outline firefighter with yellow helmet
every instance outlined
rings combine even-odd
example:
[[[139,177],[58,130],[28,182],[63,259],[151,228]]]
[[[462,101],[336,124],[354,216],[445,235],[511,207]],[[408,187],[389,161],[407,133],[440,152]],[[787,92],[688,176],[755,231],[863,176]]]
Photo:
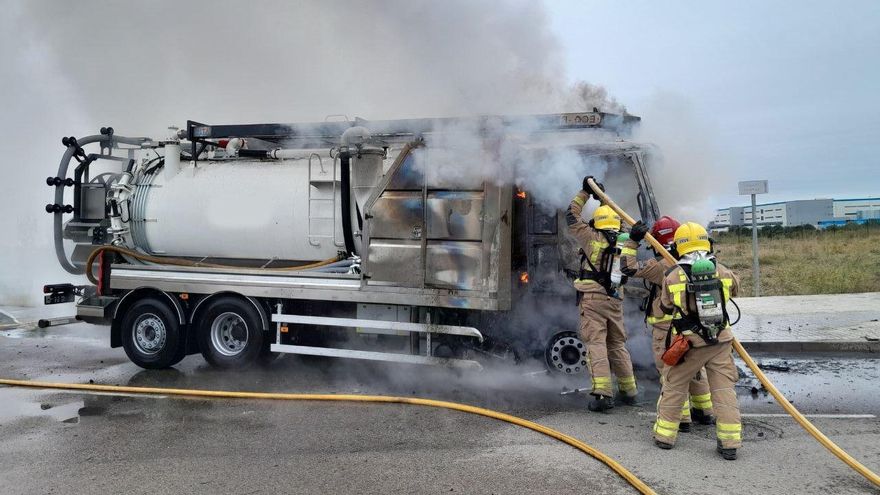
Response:
[[[658,403],[657,418],[653,429],[655,444],[662,449],[671,449],[676,441],[683,404],[688,399],[688,388],[694,376],[704,367],[709,382],[716,418],[717,450],[725,460],[734,460],[741,445],[742,428],[739,409],[734,387],[738,379],[738,371],[733,360],[730,327],[727,306],[730,297],[738,293],[738,281],[734,273],[716,261],[705,227],[690,221],[677,228],[674,237],[674,246],[679,262],[668,271],[660,289],[660,305],[663,312],[672,316],[672,326],[663,359],[666,366],[663,370],[661,395]]]
[[[592,379],[591,393],[593,397],[588,406],[591,411],[606,411],[614,406],[612,371],[616,378],[621,401],[627,404],[636,404],[637,389],[631,359],[626,346],[622,300],[623,294],[621,274],[619,267],[619,253],[618,237],[621,226],[621,219],[608,205],[602,205],[596,208],[589,223],[582,220],[582,211],[590,195],[596,196],[588,182],[593,177],[586,177],[583,181],[582,189],[572,200],[565,216],[569,229],[581,246],[581,262],[580,273],[574,284],[579,294],[580,327],[579,333],[587,348],[587,360]]]
[[[666,350],[665,346],[672,324],[672,315],[665,314],[660,307],[660,289],[668,270],[675,264],[656,253],[654,258],[641,261],[637,260],[637,250],[649,229],[645,223],[639,221],[631,228],[629,240],[625,243],[621,257],[621,271],[628,277],[642,279],[650,284],[650,292],[645,304],[645,322],[650,326],[652,337],[652,349],[656,367],[661,376],[665,365],[661,357]],[[690,398],[683,404],[679,430],[683,432],[690,431],[693,420],[705,425],[715,424],[714,412],[711,400],[710,390],[705,371],[701,369],[692,379],[689,385]],[[680,225],[678,221],[668,216],[663,216],[653,223],[649,232],[665,249],[673,251],[674,235]]]

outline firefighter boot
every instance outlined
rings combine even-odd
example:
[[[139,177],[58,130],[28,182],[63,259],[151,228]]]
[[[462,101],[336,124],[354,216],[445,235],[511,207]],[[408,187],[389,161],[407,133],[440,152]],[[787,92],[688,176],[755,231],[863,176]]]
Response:
[[[618,394],[617,401],[624,405],[631,406],[638,406],[637,395],[629,395],[622,393],[623,394]]]
[[[595,412],[604,412],[614,407],[614,402],[612,398],[607,396],[601,395],[594,395],[588,404],[588,410]]]
[[[700,424],[705,425],[713,425],[716,423],[716,419],[714,415],[705,413],[705,411],[701,409],[691,408],[691,414],[692,420]]]
[[[737,460],[737,448],[723,448],[720,440],[717,441],[717,446],[716,451],[721,455],[723,459],[728,460]]]
[[[663,442],[655,439],[654,442],[656,446],[660,448],[665,450],[669,450],[673,448],[673,445],[668,443]]]
[[[678,428],[679,432],[690,432],[691,430],[691,423],[687,423],[681,422],[683,423],[680,423]]]

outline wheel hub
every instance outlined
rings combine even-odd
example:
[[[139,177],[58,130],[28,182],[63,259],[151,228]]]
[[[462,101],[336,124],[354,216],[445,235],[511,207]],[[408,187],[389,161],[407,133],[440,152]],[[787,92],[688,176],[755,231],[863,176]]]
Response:
[[[242,317],[235,313],[227,312],[217,316],[212,323],[211,328],[211,341],[213,346],[216,351],[225,356],[235,356],[243,352],[247,344],[249,333],[247,325]]]
[[[587,353],[585,344],[577,336],[571,335],[560,335],[553,339],[548,350],[548,359],[550,366],[560,372],[568,374],[576,374],[584,371],[587,364]]]
[[[134,329],[134,344],[138,351],[147,355],[153,355],[159,352],[164,348],[167,337],[167,331],[163,322],[159,316],[151,313],[140,315],[135,322]]]

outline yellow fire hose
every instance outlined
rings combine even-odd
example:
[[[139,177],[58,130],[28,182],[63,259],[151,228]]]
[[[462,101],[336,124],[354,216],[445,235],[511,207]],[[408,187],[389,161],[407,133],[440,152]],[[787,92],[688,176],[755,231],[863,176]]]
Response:
[[[553,429],[528,420],[504,413],[483,408],[458,403],[420,398],[346,394],[340,395],[318,394],[268,393],[146,387],[117,386],[90,384],[58,383],[22,380],[0,379],[0,385],[43,388],[152,395],[169,395],[214,398],[285,400],[358,402],[367,403],[387,403],[406,404],[448,409],[486,417],[513,424],[548,436],[573,447],[593,457],[607,465],[643,495],[657,495],[652,489],[619,463],[605,454],[577,439]]]
[[[792,417],[812,436],[836,456],[875,485],[880,487],[880,476],[870,470],[839,447],[819,430],[785,398],[760,369],[738,340],[734,337],[732,344],[736,351],[762,384],[783,408]],[[616,204],[599,188],[594,180],[589,179],[589,184],[602,203],[611,207],[625,221],[631,225],[636,224],[635,220]],[[644,237],[662,256],[673,263],[677,263],[676,259],[655,239],[648,233]]]

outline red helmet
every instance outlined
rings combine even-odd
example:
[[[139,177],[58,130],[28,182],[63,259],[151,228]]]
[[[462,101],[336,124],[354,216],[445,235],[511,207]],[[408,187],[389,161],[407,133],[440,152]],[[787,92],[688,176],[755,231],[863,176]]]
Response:
[[[678,221],[668,216],[663,216],[654,223],[650,231],[651,235],[664,246],[668,246],[673,244],[673,240],[676,229],[681,225]]]

